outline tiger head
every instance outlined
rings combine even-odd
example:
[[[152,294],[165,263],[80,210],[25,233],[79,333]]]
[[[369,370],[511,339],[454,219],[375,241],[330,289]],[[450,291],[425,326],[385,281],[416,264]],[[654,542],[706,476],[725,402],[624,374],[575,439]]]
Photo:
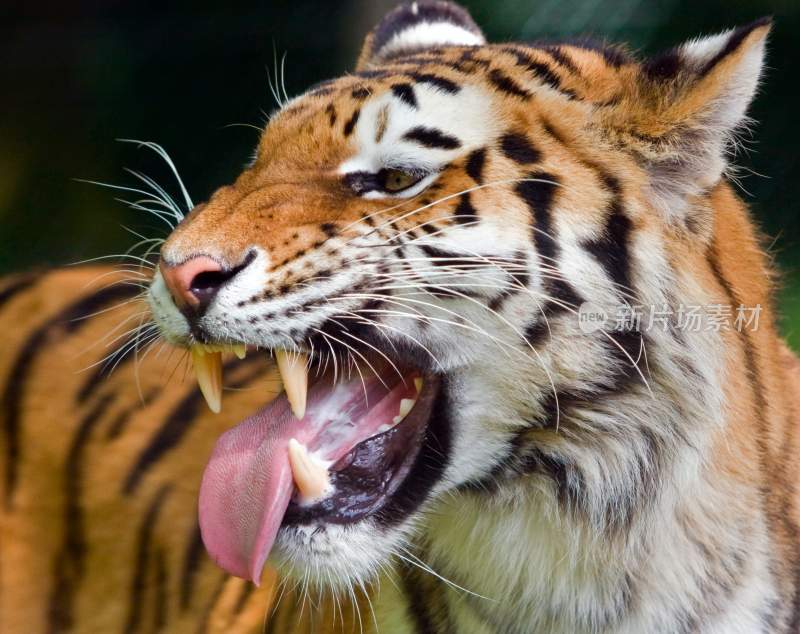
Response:
[[[220,355],[229,350],[272,355],[279,367],[286,392],[221,437],[205,471],[199,503],[203,540],[214,559],[229,572],[258,581],[267,557],[284,570],[325,579],[365,580],[418,537],[483,512],[483,492],[506,504],[535,504],[538,516],[614,531],[644,495],[656,446],[688,442],[695,430],[681,427],[688,416],[706,420],[720,410],[721,387],[712,361],[721,354],[714,336],[675,333],[673,328],[615,328],[615,318],[629,307],[703,303],[707,296],[701,253],[713,239],[716,219],[712,200],[726,171],[728,150],[758,84],[769,23],[765,20],[713,37],[695,40],[643,62],[619,48],[589,41],[489,45],[466,11],[448,2],[418,1],[396,8],[368,35],[354,73],[315,86],[274,113],[262,134],[254,160],[237,179],[191,211],[164,243],[148,300],[165,339],[191,349],[201,387],[213,409],[220,408]]]

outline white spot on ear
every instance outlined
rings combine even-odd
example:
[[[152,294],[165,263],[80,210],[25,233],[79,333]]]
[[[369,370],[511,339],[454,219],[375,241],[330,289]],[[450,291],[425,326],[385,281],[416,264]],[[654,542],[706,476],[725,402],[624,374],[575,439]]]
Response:
[[[398,52],[418,50],[430,47],[450,45],[456,46],[460,45],[473,46],[485,43],[485,39],[481,36],[453,23],[447,22],[438,22],[434,23],[422,22],[397,33],[379,50],[382,57],[390,56]]]
[[[762,38],[745,49],[744,54],[730,74],[724,78],[725,84],[716,102],[712,104],[710,122],[721,131],[732,131],[744,121],[747,109],[757,89],[765,55],[766,38]],[[724,51],[729,42],[736,34],[736,29],[721,34],[692,40],[681,46],[681,57],[685,63],[699,71],[705,67]]]

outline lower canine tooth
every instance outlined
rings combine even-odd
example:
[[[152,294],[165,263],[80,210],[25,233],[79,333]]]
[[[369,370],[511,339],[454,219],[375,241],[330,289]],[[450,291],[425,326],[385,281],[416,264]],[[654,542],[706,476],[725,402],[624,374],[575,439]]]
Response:
[[[198,345],[191,347],[192,360],[199,388],[212,412],[217,413],[221,412],[222,384],[222,356],[220,352],[208,352]]]
[[[285,392],[294,416],[298,419],[302,419],[305,413],[308,383],[307,355],[300,353],[295,353],[284,350],[276,350],[275,355],[278,367],[284,386]]]
[[[330,485],[328,469],[310,454],[305,446],[292,437],[288,444],[288,455],[294,481],[300,494],[301,502],[306,503],[311,503],[321,498],[329,489]]]
[[[416,401],[413,399],[402,399],[400,402],[399,412],[399,416],[402,418],[406,416],[410,412],[414,405]]]

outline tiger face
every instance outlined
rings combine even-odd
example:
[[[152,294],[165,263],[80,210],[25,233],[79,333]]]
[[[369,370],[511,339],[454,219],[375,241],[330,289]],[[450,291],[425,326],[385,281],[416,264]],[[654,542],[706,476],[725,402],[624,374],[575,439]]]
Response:
[[[316,86],[283,106],[268,122],[251,165],[182,221],[163,246],[148,300],[165,339],[191,349],[201,387],[213,410],[221,409],[221,355],[231,351],[275,358],[285,392],[221,437],[205,471],[199,505],[202,534],[211,556],[229,572],[258,582],[267,557],[285,571],[335,583],[366,580],[447,512],[454,523],[477,491],[494,490],[508,505],[537,498],[543,515],[602,532],[629,527],[653,480],[655,448],[699,440],[703,424],[688,429],[681,421],[719,418],[724,396],[715,364],[722,357],[720,339],[657,329],[647,332],[589,327],[581,318],[589,305],[610,319],[630,305],[703,304],[707,297],[702,267],[687,266],[713,236],[709,195],[724,173],[728,145],[757,85],[768,24],[764,22],[685,45],[643,63],[618,48],[590,42],[490,45],[464,10],[445,2],[417,2],[397,8],[368,36],[355,73]]]

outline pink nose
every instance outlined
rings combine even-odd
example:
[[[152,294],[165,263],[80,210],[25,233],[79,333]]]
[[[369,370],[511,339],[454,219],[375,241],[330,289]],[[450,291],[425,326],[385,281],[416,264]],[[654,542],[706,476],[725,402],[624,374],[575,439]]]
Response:
[[[234,271],[226,273],[218,262],[207,256],[196,256],[180,264],[172,266],[166,265],[162,259],[159,267],[165,283],[177,306],[182,309],[189,307],[196,312],[202,312],[207,308],[223,283],[235,275]]]

